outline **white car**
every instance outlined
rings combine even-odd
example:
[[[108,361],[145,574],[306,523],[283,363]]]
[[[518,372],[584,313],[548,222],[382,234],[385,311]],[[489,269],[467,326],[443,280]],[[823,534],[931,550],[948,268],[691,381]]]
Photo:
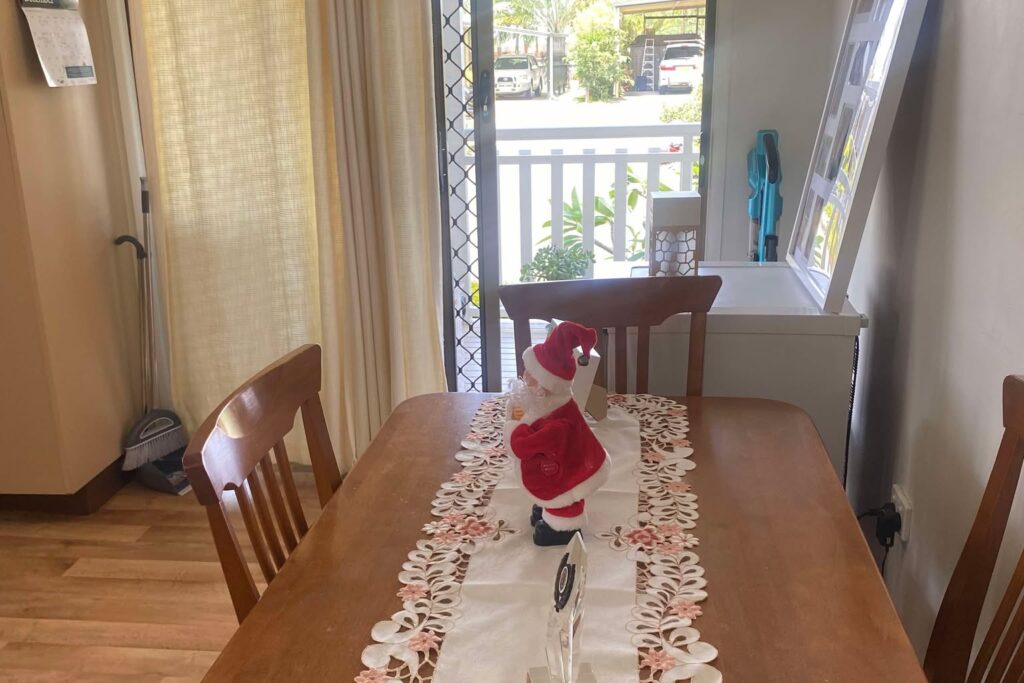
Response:
[[[700,82],[703,76],[704,62],[704,47],[702,41],[669,43],[660,63],[658,73],[658,89],[660,93],[665,93],[670,89],[684,89],[692,92]]]
[[[544,88],[544,69],[533,56],[525,55],[507,55],[496,58],[494,64],[494,74],[495,92],[496,96],[507,95],[523,95],[530,97],[541,94]]]

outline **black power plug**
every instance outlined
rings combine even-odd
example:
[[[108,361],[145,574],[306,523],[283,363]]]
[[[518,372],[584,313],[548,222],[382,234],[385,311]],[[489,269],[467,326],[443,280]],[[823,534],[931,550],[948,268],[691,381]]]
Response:
[[[878,509],[875,532],[876,538],[881,545],[887,549],[894,545],[896,536],[900,531],[902,527],[902,519],[894,504],[890,502]]]
[[[889,551],[895,543],[896,537],[902,529],[902,517],[892,502],[885,504],[879,508],[875,508],[867,511],[858,516],[858,520],[869,516],[875,518],[875,538],[884,549],[880,570],[884,575],[884,570]]]

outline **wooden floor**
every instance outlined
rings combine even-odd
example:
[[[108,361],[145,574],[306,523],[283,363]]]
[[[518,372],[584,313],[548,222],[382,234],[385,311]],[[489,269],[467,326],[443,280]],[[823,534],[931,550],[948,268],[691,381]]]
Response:
[[[91,517],[66,517],[24,513],[0,512],[0,683],[19,682],[34,683],[120,681],[174,683],[200,680],[237,625],[204,512],[191,493],[180,498],[150,491],[131,483]],[[312,522],[320,512],[310,471],[302,471],[295,476],[307,517]],[[247,551],[251,550],[239,516],[234,514],[240,542]],[[261,580],[253,557],[252,576]]]

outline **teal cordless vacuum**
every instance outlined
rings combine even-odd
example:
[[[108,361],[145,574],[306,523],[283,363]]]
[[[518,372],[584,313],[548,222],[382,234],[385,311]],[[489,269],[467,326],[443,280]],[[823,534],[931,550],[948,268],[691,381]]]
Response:
[[[750,260],[757,262],[773,262],[778,260],[778,224],[783,208],[783,200],[780,190],[782,179],[782,171],[778,145],[779,135],[776,130],[761,130],[757,134],[755,147],[748,153],[747,161],[748,169],[748,183],[751,189],[751,193],[748,199],[748,213],[750,220]]]

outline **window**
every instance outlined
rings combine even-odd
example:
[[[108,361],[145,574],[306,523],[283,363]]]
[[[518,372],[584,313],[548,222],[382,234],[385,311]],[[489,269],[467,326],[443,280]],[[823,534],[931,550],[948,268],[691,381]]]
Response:
[[[696,58],[701,58],[703,55],[703,50],[696,46],[674,46],[666,49],[663,60],[682,60]]]
[[[528,57],[500,57],[495,60],[494,68],[501,70],[524,70],[530,68]]]

